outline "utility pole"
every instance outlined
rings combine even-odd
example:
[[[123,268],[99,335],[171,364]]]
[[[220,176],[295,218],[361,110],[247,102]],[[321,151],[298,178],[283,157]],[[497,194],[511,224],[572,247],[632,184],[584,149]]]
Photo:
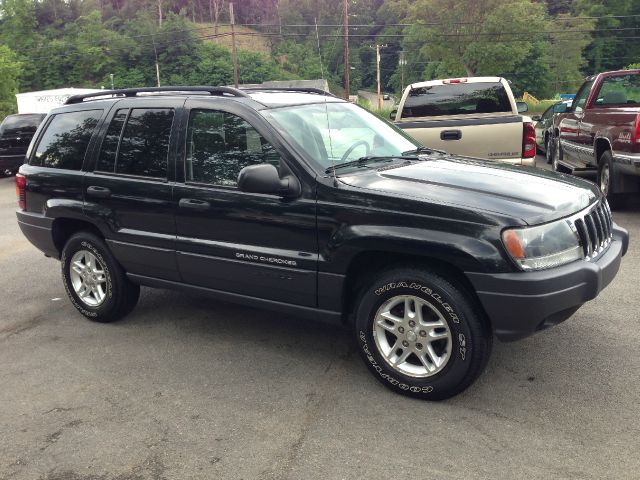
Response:
[[[381,84],[380,67],[380,48],[384,48],[388,45],[380,45],[376,44],[376,54],[377,76],[377,108],[380,113],[382,106]]]
[[[349,50],[349,35],[348,12],[348,0],[343,0],[343,13],[344,19],[343,23],[344,33],[344,81],[345,99],[349,101],[350,91],[350,73]]]
[[[229,3],[230,20],[232,41],[232,56],[233,66],[234,84],[237,89],[239,85],[238,74],[237,52],[236,48],[235,27],[234,11],[233,7],[233,3]]]
[[[404,57],[404,51],[400,51],[400,58],[399,62],[401,71],[401,94],[404,90],[404,67],[407,63],[405,58]]]

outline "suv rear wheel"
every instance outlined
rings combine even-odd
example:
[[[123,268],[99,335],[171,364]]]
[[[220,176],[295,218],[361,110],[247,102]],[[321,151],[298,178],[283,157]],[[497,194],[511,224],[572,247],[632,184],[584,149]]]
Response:
[[[129,281],[121,267],[115,259],[102,239],[89,232],[79,232],[70,237],[63,248],[61,260],[62,274],[64,284],[67,294],[75,308],[86,317],[96,322],[109,322],[117,320],[131,311],[137,302],[139,295],[140,287]]]
[[[406,268],[389,271],[382,274],[362,292],[356,313],[356,335],[361,356],[376,378],[389,388],[399,393],[429,400],[440,400],[456,395],[471,385],[484,369],[491,351],[492,335],[483,317],[474,310],[473,303],[457,288],[444,278],[430,271]]]

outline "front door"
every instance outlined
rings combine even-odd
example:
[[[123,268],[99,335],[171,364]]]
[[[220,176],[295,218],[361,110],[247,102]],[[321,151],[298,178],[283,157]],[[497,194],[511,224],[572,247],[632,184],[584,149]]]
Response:
[[[580,132],[581,122],[584,115],[584,108],[593,82],[589,81],[584,83],[576,95],[572,104],[570,112],[562,120],[560,127],[560,138],[562,146],[563,156],[564,163],[568,164],[573,168],[580,168],[582,165],[582,153],[585,147],[580,143]]]
[[[187,101],[183,145],[182,173],[185,183],[176,183],[174,199],[178,206],[176,215],[177,239],[177,261],[183,281],[190,284],[241,295],[305,306],[316,306],[317,252],[315,186],[313,178],[302,178],[286,149],[273,147],[280,144],[262,117],[234,102],[191,99]],[[237,176],[243,167],[264,162],[271,163],[281,170],[288,169],[298,176],[302,186],[302,195],[295,199],[284,199],[276,195],[247,193],[237,190]]]
[[[172,135],[172,126],[184,100],[168,100],[159,107],[157,102],[136,99],[135,101],[121,101],[112,108],[101,130],[103,139],[94,158],[94,168],[84,178],[85,207],[89,212],[90,217],[100,219],[102,231],[107,231],[107,243],[117,259],[128,273],[170,280],[179,280],[175,257],[175,224],[172,191],[171,147],[175,140]]]

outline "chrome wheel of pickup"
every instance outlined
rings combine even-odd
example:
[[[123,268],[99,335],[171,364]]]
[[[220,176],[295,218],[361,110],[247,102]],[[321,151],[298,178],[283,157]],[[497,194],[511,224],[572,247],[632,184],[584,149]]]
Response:
[[[451,355],[452,345],[452,337],[448,324],[440,312],[427,301],[419,297],[411,295],[399,295],[391,298],[381,305],[375,315],[373,335],[377,349],[389,365],[395,370],[407,376],[422,378],[437,374],[445,367]]]
[[[70,278],[73,289],[82,302],[91,307],[96,307],[102,304],[105,300],[107,291],[106,278],[104,267],[94,254],[87,250],[79,250],[73,256],[70,263],[69,270]]]

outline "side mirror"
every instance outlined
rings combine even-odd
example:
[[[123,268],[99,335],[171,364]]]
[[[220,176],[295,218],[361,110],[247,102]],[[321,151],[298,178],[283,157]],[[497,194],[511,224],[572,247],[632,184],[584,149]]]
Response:
[[[516,101],[517,111],[519,113],[523,113],[528,111],[528,105],[527,103],[522,101],[518,101],[517,103]]]
[[[531,117],[532,119],[532,120],[537,122],[541,120],[542,119],[541,115],[535,115]]]
[[[399,109],[396,108],[392,109],[389,115],[389,117],[391,121],[395,121],[398,110]]]
[[[272,164],[266,163],[251,165],[243,168],[238,175],[238,189],[245,192],[254,193],[271,194],[278,195],[282,197],[294,197],[299,195],[301,190],[300,184],[297,178],[292,175],[288,175],[281,179],[277,169]]]
[[[566,113],[568,110],[568,105],[564,103],[558,103],[553,106],[553,112],[556,113]]]

